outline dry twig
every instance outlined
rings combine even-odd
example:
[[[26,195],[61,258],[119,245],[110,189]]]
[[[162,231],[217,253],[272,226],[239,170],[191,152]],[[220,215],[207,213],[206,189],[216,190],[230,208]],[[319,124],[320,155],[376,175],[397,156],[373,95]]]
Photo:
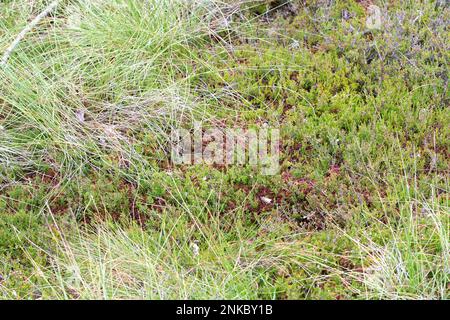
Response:
[[[0,67],[1,67],[5,66],[10,56],[14,50],[23,39],[26,35],[29,32],[45,17],[49,14],[55,9],[59,2],[59,0],[55,0],[47,6],[43,12],[42,12],[31,21],[18,35],[4,53],[0,62]]]

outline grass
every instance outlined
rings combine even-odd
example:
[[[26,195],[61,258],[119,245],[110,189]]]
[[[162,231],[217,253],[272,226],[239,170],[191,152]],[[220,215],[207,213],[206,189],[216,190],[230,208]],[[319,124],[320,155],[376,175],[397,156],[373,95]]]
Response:
[[[204,1],[64,0],[19,42],[4,66],[0,67],[0,297],[7,299],[259,299],[447,299],[449,290],[449,225],[448,180],[449,160],[448,31],[445,24],[450,12],[443,2],[374,1],[383,11],[383,27],[374,31],[367,28],[367,2],[349,1]],[[265,176],[250,166],[172,166],[168,136],[174,127],[192,128],[194,121],[201,121],[204,127],[280,127],[280,175]],[[11,0],[0,4],[0,53],[4,52],[31,20],[51,2]],[[264,204],[262,197],[273,200]]]
[[[40,297],[66,299],[70,298],[95,299],[200,299],[216,298],[239,299],[245,298],[254,299],[262,293],[268,298],[276,296],[276,289],[270,284],[268,276],[275,269],[283,270],[289,261],[300,258],[302,253],[293,254],[291,246],[277,239],[252,242],[245,238],[226,242],[222,239],[215,239],[212,232],[217,230],[203,228],[204,238],[197,242],[180,242],[175,240],[170,232],[144,232],[138,227],[130,227],[126,229],[102,226],[90,231],[78,231],[76,236],[58,241],[59,245],[55,253],[49,255],[50,267],[43,269],[38,262],[33,262],[39,275],[38,282],[34,285],[40,289]],[[258,249],[262,245],[264,249]]]
[[[366,272],[361,275],[360,281],[364,284],[366,289],[365,294],[367,298],[386,299],[448,299],[448,264],[449,258],[448,241],[449,237],[448,218],[448,206],[443,206],[435,201],[419,197],[418,199],[410,198],[400,205],[399,217],[383,222],[376,219],[373,223],[378,232],[359,232],[359,236],[354,237],[344,232],[355,244],[358,249],[358,253],[364,260],[363,265],[367,265]]]

